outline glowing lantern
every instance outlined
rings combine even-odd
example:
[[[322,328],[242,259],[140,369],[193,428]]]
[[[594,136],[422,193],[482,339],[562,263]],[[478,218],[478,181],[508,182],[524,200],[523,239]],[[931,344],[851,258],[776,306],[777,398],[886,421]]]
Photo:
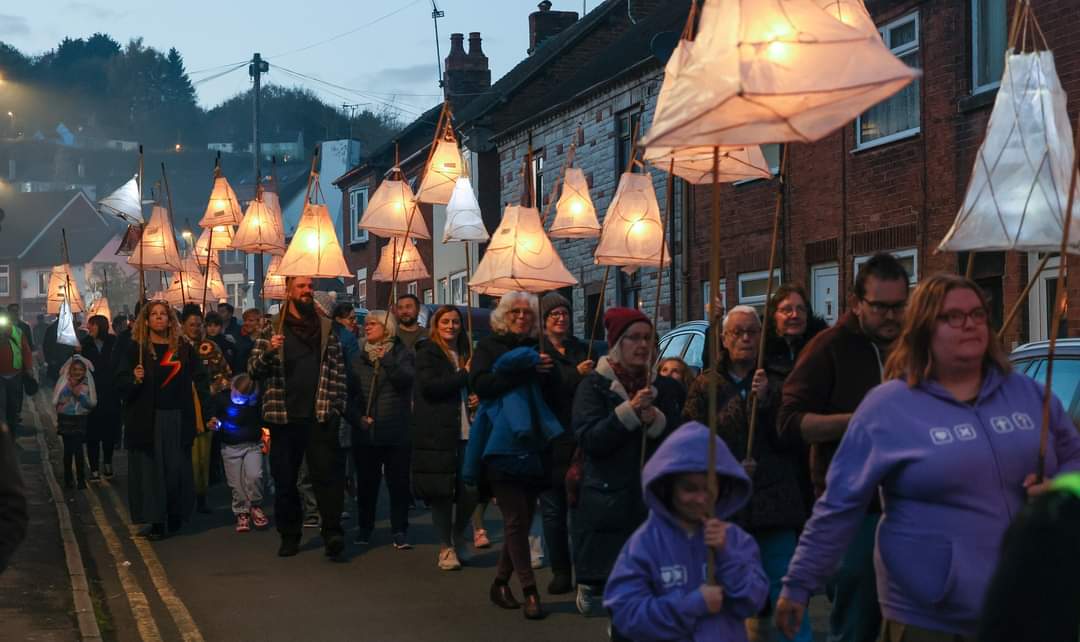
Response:
[[[305,206],[293,237],[278,267],[277,274],[284,276],[303,276],[315,278],[333,278],[341,276],[351,276],[351,272],[347,265],[326,204],[316,204],[308,202]]]
[[[378,264],[372,276],[373,280],[383,282],[403,282],[429,278],[430,274],[423,262],[421,255],[411,240],[394,237],[383,247]],[[394,278],[394,272],[395,262],[397,266],[397,279]]]
[[[475,241],[486,242],[490,237],[482,219],[482,213],[469,179],[463,177],[456,180],[453,192],[447,205],[447,216],[444,230],[443,243],[458,241]]]
[[[210,228],[218,226],[236,226],[242,222],[243,213],[235,193],[226,179],[221,172],[220,167],[215,167],[215,177],[213,187],[204,216],[199,223],[199,227]]]
[[[691,147],[674,149],[654,146],[647,149],[644,158],[654,166],[667,171],[674,161],[673,171],[675,175],[693,184],[709,184],[713,182],[714,147]],[[727,147],[719,149],[719,170],[716,182],[730,182],[762,178],[771,178],[772,174],[760,147],[756,145],[751,146]]]
[[[1075,153],[1071,125],[1066,108],[1066,97],[1057,75],[1052,52],[1009,54],[983,143],[979,149],[964,201],[953,225],[938,248],[942,251],[1009,250],[1060,252],[1068,194]],[[1073,215],[1069,239],[1071,252],[1080,254],[1080,216]]]
[[[399,168],[395,168],[391,173],[392,178],[388,178],[381,183],[372,196],[358,226],[380,237],[405,236],[424,239],[432,238],[409,185],[404,181]]]
[[[88,318],[97,315],[103,316],[109,320],[111,327],[112,316],[108,299],[104,295],[92,301],[87,316]]]
[[[849,26],[857,29],[865,34],[880,38],[880,34],[872,18],[866,8],[862,0],[816,0],[816,4],[836,19]]]
[[[224,225],[204,229],[194,247],[193,252],[199,265],[205,267],[209,258],[215,265],[220,265],[219,251],[223,251],[231,248],[234,236],[232,227]]]
[[[231,244],[232,249],[254,253],[268,253],[278,255],[284,254],[285,248],[285,241],[283,225],[279,214],[275,213],[265,202],[266,193],[260,191],[256,198],[249,203],[248,208]]]
[[[664,246],[663,228],[659,213],[659,208],[650,174],[622,173],[616,193],[606,213],[600,238],[595,254],[596,264],[622,266],[631,270],[637,267],[665,267],[670,264],[671,256]]]
[[[447,136],[439,139],[435,144],[435,148],[417,193],[417,201],[436,204],[447,204],[455,187],[456,180],[463,175],[463,161],[456,141],[449,129]]]
[[[80,313],[85,310],[85,306],[77,286],[76,281],[69,265],[63,264],[52,268],[48,284],[48,290],[46,307],[48,314],[57,314],[66,299],[72,313]]]
[[[271,261],[267,269],[264,281],[262,294],[265,299],[272,299],[283,300],[288,297],[286,296],[285,277],[278,274],[277,271],[283,257],[275,255]]]
[[[556,206],[556,213],[550,229],[550,237],[555,238],[594,238],[599,236],[601,227],[597,220],[595,208],[589,194],[587,180],[583,171],[578,168],[570,167],[565,170],[561,196]]]
[[[176,271],[180,268],[181,262],[169,211],[160,205],[155,205],[152,210],[150,220],[143,229],[139,242],[128,259],[128,264],[146,270]]]
[[[496,230],[469,284],[470,288],[477,293],[498,296],[514,290],[540,292],[574,285],[578,282],[565,267],[543,229],[538,212],[535,208],[520,206],[507,206],[499,226]]]
[[[682,47],[684,55],[673,55],[664,73],[675,71],[676,79],[662,88],[651,131],[644,141],[647,146],[683,147],[709,145],[740,145],[819,140],[866,110],[899,91],[919,75],[887,50],[876,32],[871,36],[832,17],[813,0],[704,0],[696,39]]]

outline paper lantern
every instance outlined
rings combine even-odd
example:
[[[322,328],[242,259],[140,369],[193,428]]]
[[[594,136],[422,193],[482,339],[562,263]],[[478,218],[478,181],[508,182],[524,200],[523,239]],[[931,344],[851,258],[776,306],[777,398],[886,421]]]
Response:
[[[823,9],[830,15],[841,22],[866,34],[880,38],[880,32],[878,32],[877,27],[865,6],[862,0],[816,0],[817,5]]]
[[[136,175],[98,203],[101,212],[132,225],[138,225],[143,223],[143,219],[138,182],[138,176]]]
[[[243,213],[235,193],[228,181],[221,173],[220,168],[215,168],[215,177],[213,187],[204,216],[199,222],[199,227],[210,228],[218,226],[236,226],[242,222]]]
[[[227,290],[221,274],[220,269],[217,265],[211,265],[209,269],[209,282],[208,299],[217,301],[228,297]],[[198,292],[200,301],[202,297],[202,290]]]
[[[383,282],[404,282],[430,278],[430,274],[417,248],[411,240],[394,237],[382,249],[378,264],[372,276],[373,280]],[[397,278],[394,279],[395,262],[397,270]]]
[[[417,201],[435,204],[447,204],[452,195],[456,182],[463,174],[463,163],[457,142],[453,139],[452,134],[437,141],[430,161],[426,169],[417,194]]]
[[[48,285],[46,306],[48,314],[57,314],[64,301],[68,301],[71,312],[80,313],[85,310],[85,306],[72,271],[68,263],[52,267]]]
[[[277,273],[283,276],[301,276],[315,278],[332,278],[352,275],[347,265],[328,209],[325,204],[316,204],[308,202],[305,206],[293,237],[280,263]]]
[[[108,319],[111,326],[112,316],[108,299],[104,295],[92,301],[87,316],[88,318],[97,315],[103,316]]]
[[[709,184],[713,183],[714,147],[699,147],[673,148],[652,146],[646,149],[644,159],[656,167],[668,171],[674,162],[673,171],[675,175],[693,184]],[[733,147],[723,147],[718,150],[719,171],[715,181],[721,183],[772,177],[772,173],[760,147],[756,145]]]
[[[578,282],[566,268],[543,229],[538,212],[535,208],[520,206],[507,206],[502,219],[491,240],[469,284],[470,288],[477,293],[498,296],[514,290],[540,292],[574,285]]]
[[[262,293],[263,298],[268,300],[271,299],[283,300],[287,297],[285,283],[285,277],[278,274],[277,271],[283,257],[274,255],[267,269],[263,284]]]
[[[265,193],[261,191],[258,196],[250,202],[243,219],[232,240],[231,249],[254,253],[268,253],[278,255],[284,254],[285,248],[285,239],[282,219],[266,203],[264,198]]]
[[[650,175],[627,172],[622,174],[618,188],[605,216],[599,242],[595,254],[596,263],[600,265],[613,265],[629,268],[644,267],[665,267],[670,264],[671,256],[665,246],[658,204]]]
[[[1008,55],[983,144],[979,148],[963,203],[953,225],[939,247],[939,251],[1010,250],[1059,252],[1064,229],[1065,212],[1075,151],[1071,124],[1066,109],[1066,97],[1057,74],[1052,53],[1043,51]],[[1071,224],[1069,252],[1080,253],[1080,216],[1073,215]]]
[[[443,243],[458,241],[471,241],[486,242],[490,237],[484,224],[481,210],[469,179],[463,177],[456,180],[453,192],[447,205],[447,211],[443,239]]]
[[[220,265],[220,255],[217,253],[231,248],[234,237],[232,226],[222,225],[204,229],[195,244],[193,252],[199,265],[205,267],[209,258],[216,265]]]
[[[76,333],[72,310],[67,301],[63,301],[58,309],[57,343],[74,347],[78,347],[80,343]]]
[[[830,16],[812,0],[705,0],[696,38],[670,59],[664,73],[673,75],[674,81],[662,88],[651,130],[644,141],[646,146],[686,147],[708,145],[742,145],[819,140],[863,112],[897,92],[919,75],[885,48],[876,32],[873,37]]]
[[[601,227],[598,221],[594,205],[589,194],[587,180],[583,171],[578,168],[570,167],[565,170],[561,196],[556,205],[556,213],[549,232],[551,238],[594,238],[599,236]]]
[[[144,227],[139,242],[128,259],[128,264],[146,270],[176,271],[180,267],[181,261],[175,237],[170,214],[166,208],[156,204],[152,210],[150,220]]]
[[[412,191],[407,182],[401,179],[400,170],[396,169],[391,174],[394,178],[384,179],[372,196],[358,226],[380,237],[407,236],[415,238],[428,239],[432,238],[422,214],[419,209]]]

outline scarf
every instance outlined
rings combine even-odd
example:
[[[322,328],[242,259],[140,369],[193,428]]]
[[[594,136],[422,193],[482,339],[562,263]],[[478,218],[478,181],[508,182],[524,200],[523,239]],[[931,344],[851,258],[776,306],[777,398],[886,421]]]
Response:
[[[627,392],[628,398],[632,399],[637,392],[648,386],[648,376],[649,370],[645,369],[638,374],[635,373],[618,363],[613,361],[608,361],[617,379]]]
[[[376,351],[382,346],[386,346],[385,354],[389,354],[393,338],[393,337],[388,336],[383,340],[376,343],[365,341],[363,347],[369,361],[373,363],[377,360],[378,356]]]
[[[283,311],[285,324],[291,331],[293,335],[314,351],[318,350],[321,337],[321,324],[318,316],[313,307],[309,310],[300,305],[294,305],[295,309],[299,312],[300,316],[289,314],[287,309]]]

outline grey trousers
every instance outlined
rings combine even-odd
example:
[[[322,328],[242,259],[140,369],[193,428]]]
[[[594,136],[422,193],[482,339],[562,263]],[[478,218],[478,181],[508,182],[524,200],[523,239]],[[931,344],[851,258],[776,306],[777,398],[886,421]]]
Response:
[[[232,445],[222,444],[221,452],[226,479],[232,493],[232,510],[235,515],[249,513],[252,506],[260,506],[263,498],[263,456],[260,443],[252,443]]]

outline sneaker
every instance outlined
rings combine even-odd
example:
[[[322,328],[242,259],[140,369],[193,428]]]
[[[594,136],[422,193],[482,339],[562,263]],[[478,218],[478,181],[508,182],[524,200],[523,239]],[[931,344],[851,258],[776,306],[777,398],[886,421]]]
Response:
[[[254,526],[259,529],[266,528],[269,524],[269,520],[260,506],[252,506],[251,511],[251,516]]]
[[[251,521],[250,516],[246,513],[242,513],[237,515],[235,530],[239,533],[245,533],[251,531]]]
[[[438,559],[438,565],[439,569],[446,571],[460,570],[462,566],[453,548],[445,548],[440,551]]]
[[[89,477],[89,481],[96,482],[100,481],[101,477],[99,472],[95,470],[90,472]]]
[[[490,548],[491,543],[488,537],[486,529],[475,529],[473,539],[475,548],[481,549]]]
[[[103,465],[104,473],[104,479],[112,479],[113,475],[113,468],[111,464],[107,463]]]
[[[371,536],[371,532],[364,529],[358,529],[354,539],[354,543],[360,545],[368,545],[370,541]]]
[[[413,547],[407,540],[405,533],[395,533],[393,536],[393,545],[395,549],[400,550],[411,550]]]
[[[321,520],[320,516],[316,515],[310,515],[305,518],[303,523],[303,527],[308,528],[321,528]]]
[[[584,617],[595,617],[605,615],[602,605],[602,595],[597,595],[594,587],[581,584],[576,588],[578,588],[575,602],[578,610]]]

